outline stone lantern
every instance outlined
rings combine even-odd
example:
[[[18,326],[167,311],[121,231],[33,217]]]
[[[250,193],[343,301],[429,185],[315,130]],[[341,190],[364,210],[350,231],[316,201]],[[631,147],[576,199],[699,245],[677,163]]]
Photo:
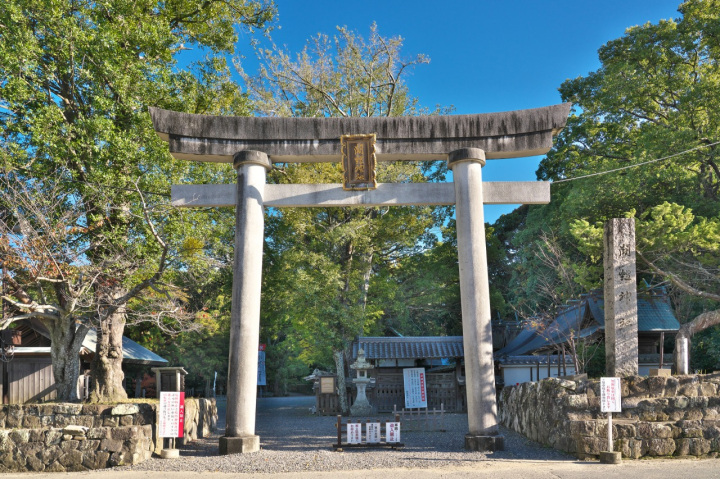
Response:
[[[351,416],[366,416],[374,414],[374,409],[369,402],[366,395],[366,388],[373,378],[368,378],[367,373],[368,369],[373,369],[373,365],[367,362],[365,358],[365,354],[363,349],[358,349],[357,360],[349,366],[356,371],[356,377],[352,380],[357,389],[357,396],[353,404],[350,409]]]

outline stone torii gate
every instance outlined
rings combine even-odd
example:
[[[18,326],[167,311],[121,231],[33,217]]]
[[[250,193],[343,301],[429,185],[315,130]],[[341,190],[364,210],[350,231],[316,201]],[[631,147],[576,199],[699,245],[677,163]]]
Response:
[[[414,117],[328,118],[281,118],[223,117],[187,114],[153,108],[149,110],[156,132],[167,143],[174,158],[195,161],[232,162],[237,172],[237,185],[184,185],[172,187],[172,205],[179,207],[236,206],[236,224],[226,422],[226,435],[220,439],[220,454],[258,451],[260,438],[255,434],[256,394],[264,217],[264,207],[326,207],[408,205],[456,205],[457,240],[460,280],[469,431],[465,438],[465,448],[472,450],[502,450],[504,440],[498,434],[483,204],[541,204],[550,202],[550,185],[546,182],[482,182],[482,168],[488,160],[543,155],[552,147],[552,139],[565,125],[571,105],[567,103],[540,108],[488,114]],[[346,191],[341,184],[266,184],[266,174],[274,163],[307,162],[336,162],[341,160],[341,135],[376,134],[376,156],[378,161],[423,161],[445,159],[453,172],[453,183],[378,184],[376,190]]]

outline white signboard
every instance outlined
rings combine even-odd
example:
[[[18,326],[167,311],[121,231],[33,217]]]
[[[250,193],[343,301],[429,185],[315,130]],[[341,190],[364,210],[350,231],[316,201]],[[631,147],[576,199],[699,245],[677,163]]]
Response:
[[[266,386],[266,381],[265,358],[265,352],[266,351],[262,350],[258,352],[258,367],[257,386]]]
[[[407,408],[427,408],[426,376],[424,368],[407,368],[403,370],[404,378],[405,406]]]
[[[184,425],[184,392],[172,392],[160,391],[160,398],[159,425],[159,437],[183,437]]]
[[[361,423],[347,423],[347,438],[349,444],[357,444],[361,443],[362,435]]]
[[[375,444],[380,443],[381,429],[381,423],[366,423],[366,442],[370,444]]]
[[[601,380],[601,412],[621,412],[621,383],[620,378],[614,377],[603,377]]]
[[[396,443],[400,442],[400,422],[386,422],[386,443]]]

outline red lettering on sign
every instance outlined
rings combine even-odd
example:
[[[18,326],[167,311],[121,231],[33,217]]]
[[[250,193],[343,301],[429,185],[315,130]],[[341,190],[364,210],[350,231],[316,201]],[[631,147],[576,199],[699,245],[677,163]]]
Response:
[[[185,393],[181,391],[180,395],[179,402],[178,427],[178,437],[183,437],[184,431],[184,420],[185,406],[184,401],[185,397]]]

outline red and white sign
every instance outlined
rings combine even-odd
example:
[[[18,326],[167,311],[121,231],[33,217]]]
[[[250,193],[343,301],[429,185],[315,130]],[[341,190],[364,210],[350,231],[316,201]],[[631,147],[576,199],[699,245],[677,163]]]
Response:
[[[184,392],[172,392],[160,391],[160,398],[159,425],[159,437],[183,437],[184,427]]]
[[[386,422],[386,443],[396,443],[400,442],[400,422]]]
[[[601,412],[621,412],[621,383],[620,378],[614,377],[603,377],[600,382],[601,388]]]
[[[405,408],[427,408],[426,374],[424,368],[406,368],[403,370],[404,378]]]
[[[362,423],[347,423],[347,436],[349,444],[360,444],[362,441]]]

